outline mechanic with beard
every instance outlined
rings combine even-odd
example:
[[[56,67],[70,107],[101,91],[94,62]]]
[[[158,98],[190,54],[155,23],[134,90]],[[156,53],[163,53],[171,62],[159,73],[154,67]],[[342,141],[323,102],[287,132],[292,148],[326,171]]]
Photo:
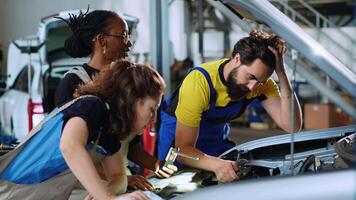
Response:
[[[199,158],[199,161],[178,157],[178,161],[184,165],[213,172],[220,182],[230,182],[239,178],[236,174],[237,167],[235,162],[221,159],[217,156],[236,145],[228,137],[230,130],[228,122],[233,119],[239,117],[245,110],[249,103],[256,99],[260,100],[262,105],[279,127],[286,131],[299,131],[302,125],[300,105],[296,96],[294,103],[295,113],[294,130],[292,130],[290,117],[292,89],[283,64],[283,55],[286,51],[285,42],[278,36],[261,31],[253,30],[249,36],[241,39],[235,44],[231,58],[205,63],[193,68],[170,98],[162,105],[161,118],[161,126],[159,131],[158,148],[158,159],[163,159],[171,146],[179,147],[182,152]],[[280,90],[271,77],[273,71],[277,74],[280,84]]]

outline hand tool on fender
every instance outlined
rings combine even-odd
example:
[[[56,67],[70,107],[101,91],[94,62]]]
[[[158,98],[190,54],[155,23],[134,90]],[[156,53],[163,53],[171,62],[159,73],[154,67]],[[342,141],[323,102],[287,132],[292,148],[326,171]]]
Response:
[[[180,152],[180,149],[178,147],[176,148],[171,147],[168,152],[167,157],[166,155],[165,161],[163,166],[166,166],[170,164],[173,164],[177,156],[179,156],[190,159],[195,160],[199,160],[199,158],[198,157],[194,157]]]

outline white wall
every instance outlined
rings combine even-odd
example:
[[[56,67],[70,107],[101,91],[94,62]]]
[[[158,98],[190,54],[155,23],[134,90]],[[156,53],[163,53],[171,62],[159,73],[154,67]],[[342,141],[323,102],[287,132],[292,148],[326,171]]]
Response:
[[[170,40],[172,43],[172,55],[178,60],[184,60],[187,56],[187,36],[185,28],[185,18],[188,17],[184,15],[185,3],[187,2],[181,1],[174,1],[169,7],[169,31],[170,29],[169,36]]]
[[[122,12],[139,18],[139,23],[137,29],[137,34],[138,34],[135,46],[133,47],[132,52],[141,54],[139,61],[139,62],[143,62],[144,61],[142,55],[144,53],[149,53],[150,51],[151,40],[150,19],[150,1],[146,0],[120,0],[121,4],[120,3],[120,7],[116,8],[118,9]]]

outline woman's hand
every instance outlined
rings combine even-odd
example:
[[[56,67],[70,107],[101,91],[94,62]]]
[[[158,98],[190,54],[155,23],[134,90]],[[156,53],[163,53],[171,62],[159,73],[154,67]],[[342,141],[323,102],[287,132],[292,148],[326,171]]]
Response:
[[[176,166],[171,164],[170,164],[166,166],[165,167],[162,163],[162,161],[158,160],[155,165],[155,169],[154,173],[159,177],[162,178],[167,178],[169,177],[178,170]]]
[[[127,176],[128,183],[128,187],[133,188],[135,190],[153,190],[154,188],[152,184],[144,177],[139,175],[133,175],[131,176]]]

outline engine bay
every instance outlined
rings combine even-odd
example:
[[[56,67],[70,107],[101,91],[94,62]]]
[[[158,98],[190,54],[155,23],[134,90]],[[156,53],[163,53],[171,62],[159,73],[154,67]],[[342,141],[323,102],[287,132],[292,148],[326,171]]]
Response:
[[[240,178],[237,182],[256,179],[264,179],[270,177],[292,176],[297,175],[315,173],[340,169],[351,168],[351,162],[347,163],[341,154],[340,149],[345,149],[345,147],[341,147],[341,141],[354,141],[356,133],[356,125],[315,131],[309,131],[296,134],[295,137],[293,158],[292,158],[290,149],[290,134],[281,135],[252,141],[234,147],[223,153],[219,158],[235,161],[240,169],[236,172]],[[185,193],[195,191],[197,189],[221,184],[217,180],[213,173],[197,169],[184,168],[168,179],[160,179],[153,177],[149,178],[150,181],[156,188],[154,192],[164,199],[170,199]]]

